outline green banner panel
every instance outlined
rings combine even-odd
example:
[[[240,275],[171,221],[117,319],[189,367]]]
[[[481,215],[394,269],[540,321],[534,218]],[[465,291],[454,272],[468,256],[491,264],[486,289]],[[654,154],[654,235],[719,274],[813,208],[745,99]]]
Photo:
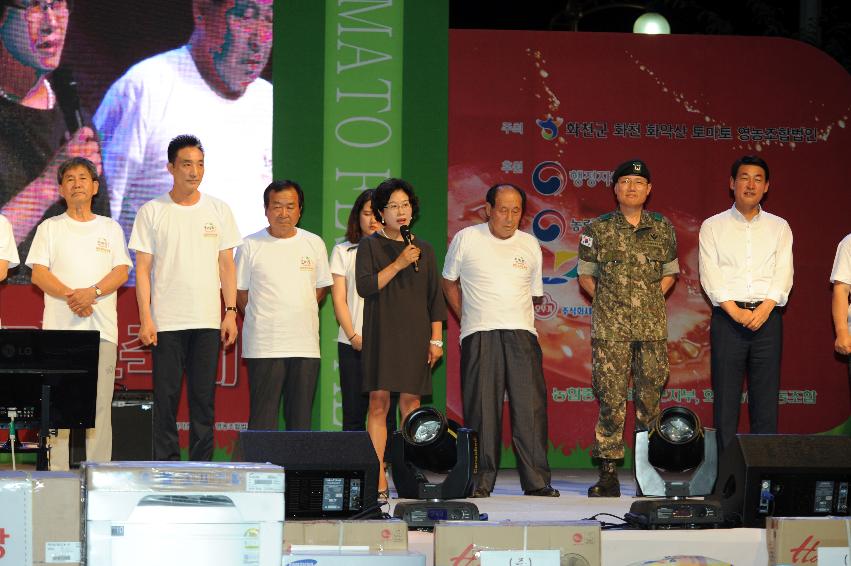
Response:
[[[296,179],[305,190],[305,206],[300,226],[322,236],[329,250],[343,239],[350,208],[360,192],[391,176],[404,177],[413,183],[425,209],[413,231],[433,244],[441,263],[446,248],[447,78],[448,0],[288,0],[276,2],[274,65],[275,104],[274,177]],[[322,366],[314,408],[314,429],[339,430],[342,420],[336,340],[338,328],[329,295],[320,311]],[[435,371],[434,397],[423,401],[445,407],[445,363]]]

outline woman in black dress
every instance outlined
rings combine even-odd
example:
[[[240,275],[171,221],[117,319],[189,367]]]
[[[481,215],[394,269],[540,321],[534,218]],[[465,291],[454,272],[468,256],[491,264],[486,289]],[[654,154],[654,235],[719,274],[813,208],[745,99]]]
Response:
[[[411,235],[411,244],[405,242],[402,232],[417,216],[419,209],[417,198],[411,185],[402,179],[387,179],[376,188],[372,203],[373,213],[383,226],[379,231],[360,241],[356,261],[356,289],[364,299],[363,342],[362,350],[363,390],[369,392],[367,428],[378,456],[383,455],[387,439],[386,417],[389,409],[391,392],[399,392],[399,405],[402,419],[420,405],[420,396],[431,394],[431,370],[443,354],[442,325],[446,318],[446,308],[439,281],[439,272],[432,245]],[[382,461],[378,490],[386,498],[388,488]]]

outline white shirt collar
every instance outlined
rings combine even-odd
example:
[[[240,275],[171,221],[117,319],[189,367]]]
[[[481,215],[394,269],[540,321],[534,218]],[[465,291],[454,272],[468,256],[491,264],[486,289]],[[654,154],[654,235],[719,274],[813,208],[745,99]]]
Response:
[[[744,215],[735,207],[735,202],[731,208],[731,214],[735,220],[745,223],[753,223],[757,222],[761,219],[762,215],[762,209],[761,205],[758,205],[758,211],[756,215],[750,221],[744,217]]]

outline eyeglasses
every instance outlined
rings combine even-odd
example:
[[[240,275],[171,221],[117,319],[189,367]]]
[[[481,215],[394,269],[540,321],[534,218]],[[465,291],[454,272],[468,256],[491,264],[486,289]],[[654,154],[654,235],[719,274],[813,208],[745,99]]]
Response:
[[[385,208],[385,210],[389,210],[395,213],[404,210],[411,210],[411,205],[410,201],[405,201],[400,203],[389,203]]]
[[[618,184],[622,186],[626,186],[631,185],[639,189],[645,188],[648,184],[648,182],[642,178],[633,179],[625,177],[623,177],[618,180]]]
[[[67,16],[72,6],[71,0],[11,0],[10,7],[24,11],[27,19],[34,20],[46,14],[48,10],[52,10],[56,16]]]

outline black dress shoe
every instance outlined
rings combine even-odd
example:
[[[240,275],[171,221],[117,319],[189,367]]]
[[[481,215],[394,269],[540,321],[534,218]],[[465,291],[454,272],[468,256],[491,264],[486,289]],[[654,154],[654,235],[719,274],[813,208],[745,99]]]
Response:
[[[559,497],[561,493],[550,485],[545,485],[544,487],[534,490],[530,490],[524,491],[524,495],[528,496],[551,497]]]
[[[490,491],[482,487],[474,489],[469,498],[485,498],[490,497]]]

